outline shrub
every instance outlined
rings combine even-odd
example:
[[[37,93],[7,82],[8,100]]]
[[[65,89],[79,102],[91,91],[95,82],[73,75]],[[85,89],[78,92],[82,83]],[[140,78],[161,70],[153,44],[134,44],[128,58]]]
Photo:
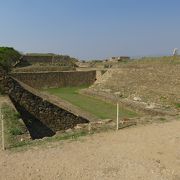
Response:
[[[21,54],[13,48],[9,47],[0,47],[0,66],[2,66],[5,71],[6,69],[6,72],[9,72],[14,64],[18,61],[19,61],[19,60],[21,56]]]

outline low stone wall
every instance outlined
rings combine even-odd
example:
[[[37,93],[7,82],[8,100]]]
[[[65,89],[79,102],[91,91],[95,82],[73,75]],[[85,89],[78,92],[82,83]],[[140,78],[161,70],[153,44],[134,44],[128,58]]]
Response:
[[[13,69],[13,73],[29,73],[44,72],[55,72],[60,71],[58,72],[63,71],[75,71],[76,69],[75,67],[69,66],[57,66],[53,65],[49,66],[49,65],[46,66],[32,65],[31,66],[16,68]]]
[[[23,55],[23,60],[28,61],[30,63],[52,63],[52,57],[54,56],[31,56],[25,55],[24,57]]]
[[[33,139],[37,138],[41,138],[45,136],[52,136],[56,131],[70,129],[68,128],[72,128],[78,124],[83,123],[88,123],[89,121],[86,117],[82,117],[80,113],[78,114],[73,113],[73,111],[69,110],[64,106],[62,108],[60,100],[58,100],[59,104],[52,99],[51,97],[47,97],[36,90],[28,86],[12,77],[7,77],[5,81],[5,85],[8,90],[8,93],[10,98],[19,112],[20,112],[25,123],[30,132],[31,136]]]
[[[30,63],[59,63],[57,62],[68,64],[70,62],[72,62],[76,60],[76,59],[71,57],[67,55],[52,55],[48,54],[50,55],[25,55],[21,58],[24,58],[22,59]]]
[[[69,71],[65,72],[45,72],[27,73],[12,73],[11,75],[20,81],[34,88],[47,88],[66,87],[77,86],[90,85],[94,83],[96,79],[96,71]]]

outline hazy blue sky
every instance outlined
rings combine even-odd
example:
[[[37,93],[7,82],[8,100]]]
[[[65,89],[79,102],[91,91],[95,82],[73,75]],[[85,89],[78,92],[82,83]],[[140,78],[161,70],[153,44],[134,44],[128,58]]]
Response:
[[[180,48],[180,0],[0,0],[0,46],[13,46],[18,50],[24,52],[50,52],[64,54],[68,54],[82,59],[105,58],[112,56],[123,55],[137,56],[150,55],[161,55],[170,54],[173,48]]]

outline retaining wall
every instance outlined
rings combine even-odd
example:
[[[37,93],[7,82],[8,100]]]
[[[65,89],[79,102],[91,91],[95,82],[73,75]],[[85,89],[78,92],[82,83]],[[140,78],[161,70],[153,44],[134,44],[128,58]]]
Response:
[[[68,110],[65,106],[61,106],[61,102],[60,99],[56,102],[50,97],[46,96],[34,89],[19,81],[12,77],[7,77],[5,80],[5,85],[8,91],[9,96],[15,106],[22,116],[25,123],[30,132],[31,136],[33,139],[37,138],[41,138],[45,136],[52,136],[56,131],[70,129],[68,128],[72,128],[78,124],[83,123],[88,123],[89,121],[86,117],[82,117],[80,113],[79,114],[75,114],[72,110]]]
[[[77,86],[90,85],[94,83],[96,79],[96,71],[69,71],[65,72],[45,72],[27,73],[12,73],[11,75],[20,81],[34,88],[47,88],[66,87]]]
[[[68,56],[64,55],[25,55],[21,58],[24,58],[22,59],[30,63],[55,63],[62,62],[67,63],[71,61],[73,61],[73,57],[72,59],[71,57],[67,55]]]

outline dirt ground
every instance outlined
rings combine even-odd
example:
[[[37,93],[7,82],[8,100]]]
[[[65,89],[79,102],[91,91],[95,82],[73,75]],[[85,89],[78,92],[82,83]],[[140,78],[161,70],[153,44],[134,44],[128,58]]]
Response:
[[[0,152],[0,180],[37,180],[41,179],[62,180],[107,180],[105,179],[114,180],[180,180],[180,121],[173,121],[171,122],[154,124],[143,126],[139,126],[112,132],[101,133],[81,138],[75,141],[67,141],[51,143],[44,146],[32,147],[30,149],[18,152],[10,151]]]

